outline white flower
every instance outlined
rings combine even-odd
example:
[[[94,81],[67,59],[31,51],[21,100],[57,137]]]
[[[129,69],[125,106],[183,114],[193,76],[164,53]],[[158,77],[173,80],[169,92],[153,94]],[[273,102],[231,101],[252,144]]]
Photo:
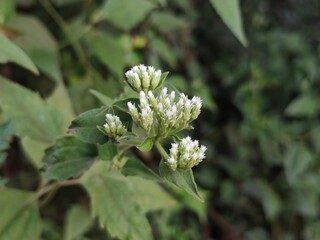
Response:
[[[171,147],[169,157],[166,162],[166,163],[172,170],[176,170],[176,168],[185,169],[190,169],[195,166],[199,164],[205,157],[205,152],[207,148],[206,147],[202,145],[199,148],[199,142],[196,140],[193,141],[190,137],[187,137],[182,139],[179,143],[173,143]]]
[[[108,136],[117,140],[120,137],[125,133],[127,129],[126,128],[122,123],[119,117],[115,115],[110,114],[106,114],[106,122],[104,125],[104,130],[105,132]]]
[[[141,64],[137,66],[135,66],[130,70],[125,73],[126,78],[127,76],[127,81],[132,88],[137,92],[143,91],[145,92],[156,89],[159,86],[162,74],[161,70],[156,70],[154,67],[150,66],[147,67]]]

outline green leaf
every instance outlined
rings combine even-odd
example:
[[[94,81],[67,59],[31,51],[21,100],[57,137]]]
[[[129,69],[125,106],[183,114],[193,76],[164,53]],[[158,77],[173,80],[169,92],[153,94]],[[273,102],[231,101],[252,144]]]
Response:
[[[90,32],[85,39],[90,48],[95,56],[108,68],[115,74],[119,77],[123,76],[123,74],[125,63],[125,51],[120,42],[119,39],[112,35],[100,32]]]
[[[138,148],[138,149],[143,152],[147,152],[151,151],[151,150],[153,146],[153,140],[150,138],[146,138],[144,142],[136,147]]]
[[[91,205],[93,214],[98,216],[101,225],[106,228],[111,235],[120,239],[145,240],[152,239],[151,229],[146,217],[136,201],[134,196],[134,191],[132,190],[128,179],[119,173],[109,171],[110,166],[107,162],[99,161],[83,176],[82,181],[91,198]]]
[[[67,179],[71,177],[77,177],[92,164],[94,158],[97,154],[97,150],[95,145],[85,143],[80,141],[72,136],[66,136],[58,139],[55,145],[49,148],[45,151],[44,162],[46,163],[47,169],[45,175],[48,179],[59,180],[63,180]]]
[[[296,145],[292,144],[288,149],[285,154],[284,160],[284,164],[285,174],[289,183],[292,184],[298,183],[299,179],[301,179],[302,175],[310,165],[312,161],[312,156],[308,149],[303,146],[299,145]]]
[[[114,102],[112,106],[115,108],[116,108],[124,112],[129,112],[127,103],[130,102],[133,104],[137,105],[136,106],[140,103],[138,98],[126,98],[128,99],[121,100]]]
[[[153,37],[151,40],[152,49],[166,62],[172,67],[175,67],[177,63],[176,62],[176,58],[173,51],[172,52],[172,47],[168,45],[166,41],[163,40],[158,37]]]
[[[55,53],[50,50],[46,49],[40,49],[36,48],[38,49],[32,49],[29,53],[29,55],[31,59],[39,69],[41,71],[58,83],[63,81],[62,80],[62,75],[58,64],[58,60],[56,55],[55,54]]]
[[[16,1],[14,0],[1,0],[0,3],[0,24],[3,24],[7,22],[10,18],[14,12],[15,11]]]
[[[293,100],[285,110],[285,113],[290,116],[297,117],[306,117],[315,116],[319,111],[318,112],[319,109],[318,100],[313,97],[309,95],[303,95]]]
[[[38,168],[42,167],[43,163],[42,161],[44,154],[45,149],[48,147],[48,144],[38,141],[32,139],[27,136],[21,139],[21,143],[26,154],[30,159],[34,165]]]
[[[134,192],[137,201],[143,210],[145,212],[154,211],[174,206],[176,202],[169,194],[164,191],[157,182],[143,179],[144,178],[136,177],[128,177],[130,185]]]
[[[38,70],[34,64],[24,51],[17,46],[6,37],[4,35],[0,34],[0,47],[1,45],[0,52],[0,63],[14,62],[15,63],[29,70],[35,74],[39,74]]]
[[[229,28],[231,31],[238,39],[244,46],[247,46],[247,40],[244,32],[243,27],[241,12],[239,1],[240,0],[210,0],[211,3],[223,21]]]
[[[37,205],[35,199],[34,201],[30,200],[35,197],[33,194],[28,192],[10,189],[0,189],[0,207],[1,211],[0,226],[0,239],[16,239],[31,240],[40,239],[41,228],[41,224]]]
[[[193,174],[191,169],[187,170],[184,170],[178,169],[174,171],[170,169],[164,161],[162,160],[159,165],[159,171],[161,176],[166,180],[174,184],[187,192],[201,201],[203,201],[198,191],[197,186],[194,180]]]
[[[117,153],[117,150],[116,145],[110,142],[108,142],[102,145],[97,145],[98,149],[98,154],[101,160],[111,161]]]
[[[104,112],[106,108],[102,107],[101,108],[93,109],[85,112],[79,115],[74,119],[69,127],[69,133],[77,138],[82,141],[95,144],[97,143],[102,144],[108,141],[108,137],[100,131],[97,129],[97,125],[102,127],[105,123],[105,116]]]
[[[14,132],[20,136],[27,136],[34,140],[37,140],[48,144],[52,144],[56,137],[62,136],[65,132],[63,120],[61,117],[61,113],[54,107],[45,101],[37,94],[27,89],[4,78],[0,77],[0,105],[5,115],[12,120],[14,127]]]
[[[95,90],[91,89],[90,92],[91,93],[105,105],[109,107],[112,106],[113,102],[113,100],[109,97]]]
[[[51,34],[47,29],[45,25],[34,16],[22,15],[14,15],[10,20],[10,21],[7,25],[11,27],[20,34],[13,40],[17,45],[24,49],[28,52],[34,49],[45,49],[54,53],[56,53],[58,48],[56,41]]]
[[[134,0],[136,1],[128,0],[108,0],[101,10],[95,15],[98,20],[106,19],[113,24],[118,27],[125,30],[129,30],[143,20],[149,12],[155,8],[155,4],[154,4],[147,0]]]
[[[66,217],[66,221],[64,233],[64,239],[67,240],[75,240],[87,231],[90,227],[93,221],[88,210],[82,206],[80,205],[74,205],[68,212]]]
[[[135,159],[129,159],[125,164],[122,169],[122,173],[127,176],[139,176],[145,179],[150,180],[158,181],[162,181],[162,179],[149,168],[140,161],[141,160]]]
[[[167,12],[156,12],[150,17],[152,17],[151,22],[152,20],[152,25],[156,27],[159,31],[170,34],[170,32],[177,30],[182,30],[186,27],[188,26],[187,23],[186,19],[181,18],[174,14],[166,11]]]

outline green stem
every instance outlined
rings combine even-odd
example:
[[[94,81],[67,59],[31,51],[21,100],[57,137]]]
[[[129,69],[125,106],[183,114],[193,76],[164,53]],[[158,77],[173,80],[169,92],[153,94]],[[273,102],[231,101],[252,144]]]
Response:
[[[170,157],[169,156],[165,150],[162,146],[159,141],[155,141],[154,144],[164,159],[166,160]]]
[[[50,1],[48,0],[38,0],[39,2],[45,9],[58,25],[62,30],[66,36],[73,47],[74,50],[76,54],[82,65],[86,67],[88,64],[88,62],[85,53],[80,44],[76,40],[73,36],[69,31],[67,27],[67,25],[64,20],[52,5]]]

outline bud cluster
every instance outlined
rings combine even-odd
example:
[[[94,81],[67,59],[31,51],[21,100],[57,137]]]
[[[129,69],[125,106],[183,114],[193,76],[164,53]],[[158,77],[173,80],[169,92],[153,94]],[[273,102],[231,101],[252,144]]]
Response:
[[[136,92],[144,91],[145,92],[156,89],[160,84],[161,77],[162,73],[161,70],[156,70],[154,67],[150,66],[147,67],[141,64],[137,66],[135,66],[130,70],[125,73],[126,77],[129,84]]]
[[[179,94],[179,98],[180,99],[176,100],[176,93],[173,91],[169,94],[167,88],[163,88],[159,95],[160,96],[155,96],[152,91],[148,91],[146,95],[142,90],[140,93],[140,113],[135,105],[128,101],[129,112],[132,117],[133,121],[138,125],[148,131],[150,132],[154,119],[157,125],[158,135],[164,135],[173,132],[177,130],[179,131],[186,127],[190,122],[194,120],[199,116],[201,108],[202,103],[200,97],[194,97],[190,99],[183,93]]]
[[[117,140],[120,137],[127,131],[126,127],[124,126],[118,116],[110,114],[106,114],[106,122],[104,125],[104,130],[106,134],[107,135],[111,138],[113,138]]]
[[[179,143],[172,143],[172,148],[171,146],[169,157],[166,161],[166,163],[172,170],[176,170],[177,168],[184,169],[190,169],[195,166],[199,164],[205,157],[205,155],[206,147],[202,145],[199,147],[199,142],[196,140],[192,141],[190,137],[187,137],[182,139]]]

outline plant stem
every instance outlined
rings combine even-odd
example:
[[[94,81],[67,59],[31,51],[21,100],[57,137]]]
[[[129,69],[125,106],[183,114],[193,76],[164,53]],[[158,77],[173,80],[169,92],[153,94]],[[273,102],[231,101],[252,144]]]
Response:
[[[164,159],[166,160],[170,157],[169,156],[165,150],[162,146],[159,141],[155,141],[154,144]]]
[[[57,182],[50,185],[46,186],[42,188],[36,193],[36,197],[37,199],[46,194],[61,187],[74,185],[78,185],[80,183],[78,179],[70,179],[72,180],[68,180],[61,182]]]
[[[66,36],[73,47],[74,50],[78,58],[82,65],[86,67],[88,63],[85,53],[81,46],[69,31],[67,27],[67,25],[64,20],[52,5],[50,1],[48,0],[38,0],[39,2],[45,9],[58,25],[62,30]]]

